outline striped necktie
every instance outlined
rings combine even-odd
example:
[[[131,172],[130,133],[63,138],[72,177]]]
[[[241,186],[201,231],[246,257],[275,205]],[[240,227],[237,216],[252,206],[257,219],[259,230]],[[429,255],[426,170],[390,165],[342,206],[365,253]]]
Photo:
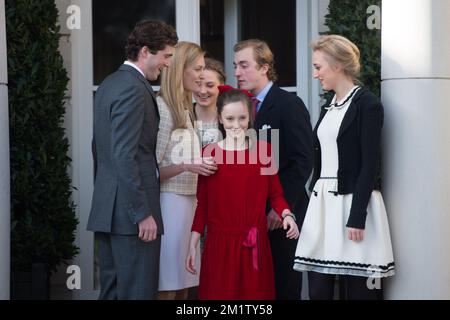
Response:
[[[252,97],[251,99],[252,105],[252,109],[253,115],[252,113],[253,119],[253,121],[255,121],[257,113],[257,107],[260,101],[255,97]]]

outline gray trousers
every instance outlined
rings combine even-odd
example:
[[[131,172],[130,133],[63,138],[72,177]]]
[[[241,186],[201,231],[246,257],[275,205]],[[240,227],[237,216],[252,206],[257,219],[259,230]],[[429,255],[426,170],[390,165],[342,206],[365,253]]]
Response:
[[[95,238],[98,243],[100,271],[100,280],[101,290],[99,300],[151,300],[155,299],[158,291],[159,271],[159,263],[161,240],[161,235],[154,241],[147,243],[143,242],[136,236],[131,236],[115,235],[104,233],[95,233]]]

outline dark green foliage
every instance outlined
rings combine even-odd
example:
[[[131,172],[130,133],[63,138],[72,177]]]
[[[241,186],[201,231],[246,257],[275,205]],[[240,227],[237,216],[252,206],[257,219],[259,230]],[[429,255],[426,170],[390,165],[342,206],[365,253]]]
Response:
[[[49,264],[53,272],[60,263],[66,263],[78,253],[78,248],[73,244],[78,221],[75,216],[75,209],[71,198],[72,186],[67,172],[72,161],[67,155],[69,146],[63,125],[65,95],[68,79],[58,47],[60,37],[57,22],[57,11],[54,0],[6,0],[6,16],[8,55],[9,97],[11,160],[11,231],[12,269],[18,271],[29,271],[33,262],[44,262]]]
[[[381,0],[330,0],[329,9],[329,13],[326,17],[326,24],[330,30],[327,34],[336,34],[344,36],[354,42],[360,50],[362,67],[360,79],[363,84],[376,95],[380,97],[381,65],[381,30],[369,30],[367,26],[367,20],[370,16],[367,12],[367,8],[372,5],[378,5],[381,9]]]

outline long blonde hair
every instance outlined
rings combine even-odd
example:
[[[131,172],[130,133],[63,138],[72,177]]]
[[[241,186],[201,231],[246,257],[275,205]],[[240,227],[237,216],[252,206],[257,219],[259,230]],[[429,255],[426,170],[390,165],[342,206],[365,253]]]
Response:
[[[186,129],[187,117],[185,110],[188,110],[192,121],[194,118],[193,114],[192,93],[185,90],[183,83],[184,70],[196,61],[199,57],[204,56],[205,52],[195,43],[181,41],[177,44],[170,67],[162,70],[160,95],[169,107],[174,123],[174,129]]]

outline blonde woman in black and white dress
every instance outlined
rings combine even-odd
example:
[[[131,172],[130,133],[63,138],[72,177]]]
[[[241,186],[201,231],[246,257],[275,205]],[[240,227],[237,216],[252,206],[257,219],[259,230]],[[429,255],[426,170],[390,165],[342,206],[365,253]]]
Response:
[[[298,271],[308,271],[310,299],[333,299],[335,279],[338,274],[346,299],[381,299],[380,279],[394,275],[395,268],[387,216],[380,189],[380,141],[383,122],[383,107],[379,99],[368,90],[359,86],[357,78],[360,70],[360,51],[350,40],[340,36],[331,35],[322,37],[312,44],[313,53],[314,77],[319,79],[324,90],[336,92],[333,100],[325,105],[315,130],[315,162],[310,202],[297,246],[294,269]]]

